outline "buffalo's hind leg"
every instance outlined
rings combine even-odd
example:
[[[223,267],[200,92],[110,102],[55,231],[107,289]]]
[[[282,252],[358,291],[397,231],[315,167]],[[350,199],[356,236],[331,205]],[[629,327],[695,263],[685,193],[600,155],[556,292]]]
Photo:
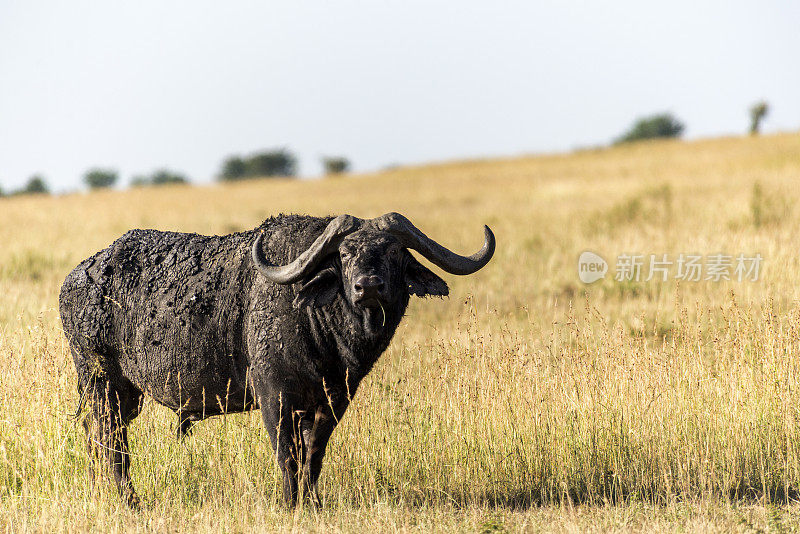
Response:
[[[109,380],[95,379],[86,384],[84,392],[88,413],[83,422],[93,463],[99,463],[110,469],[120,494],[129,506],[136,508],[140,502],[131,482],[129,473],[130,457],[127,435],[127,426],[139,413],[143,396],[141,392],[124,378],[114,385]]]
[[[179,414],[179,422],[178,427],[176,433],[176,437],[179,442],[182,442],[185,438],[191,434],[192,429],[193,425],[197,418],[192,416],[186,416],[180,413]]]

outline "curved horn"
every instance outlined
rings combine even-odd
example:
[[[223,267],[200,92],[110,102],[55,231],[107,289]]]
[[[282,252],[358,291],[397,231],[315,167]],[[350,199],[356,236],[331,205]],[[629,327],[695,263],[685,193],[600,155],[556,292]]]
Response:
[[[396,213],[388,213],[370,221],[376,228],[391,233],[397,237],[405,247],[416,250],[427,259],[448,273],[460,275],[472,274],[486,265],[493,256],[495,249],[495,237],[489,226],[484,226],[485,241],[481,250],[470,256],[462,256],[454,253],[428,237],[418,229],[403,215]]]
[[[303,252],[293,261],[286,265],[278,266],[270,265],[262,253],[263,230],[258,234],[252,246],[251,253],[252,259],[257,269],[267,280],[279,284],[291,284],[300,280],[309,275],[318,264],[323,257],[336,249],[343,238],[358,229],[363,221],[349,215],[340,215],[331,221],[319,237],[314,241],[310,247]]]

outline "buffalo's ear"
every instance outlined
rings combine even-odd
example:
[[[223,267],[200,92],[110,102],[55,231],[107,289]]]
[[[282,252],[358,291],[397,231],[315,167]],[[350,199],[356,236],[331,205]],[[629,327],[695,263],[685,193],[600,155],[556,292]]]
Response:
[[[339,289],[339,277],[336,270],[331,266],[320,271],[311,279],[303,285],[292,303],[296,309],[306,306],[320,307],[328,304],[333,301]]]
[[[408,286],[409,293],[420,297],[435,296],[443,297],[449,295],[449,289],[445,281],[438,276],[419,262],[412,256],[406,267],[406,282]]]

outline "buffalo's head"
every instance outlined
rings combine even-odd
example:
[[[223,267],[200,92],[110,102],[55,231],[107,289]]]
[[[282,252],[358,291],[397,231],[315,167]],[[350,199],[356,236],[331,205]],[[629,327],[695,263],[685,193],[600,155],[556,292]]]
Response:
[[[271,266],[263,256],[261,245],[263,234],[258,235],[252,247],[252,258],[257,268],[268,280],[280,284],[303,283],[294,301],[295,306],[323,306],[329,303],[341,292],[347,303],[361,316],[368,331],[377,332],[386,320],[388,311],[403,310],[410,295],[424,296],[447,296],[449,287],[442,279],[420,263],[410,254],[409,249],[413,249],[448,273],[461,275],[472,274],[488,263],[494,253],[495,239],[490,229],[485,226],[485,242],[481,250],[471,256],[461,256],[452,252],[426,236],[401,214],[389,213],[371,220],[363,220],[344,214],[333,219],[319,237],[291,263],[281,266]]]

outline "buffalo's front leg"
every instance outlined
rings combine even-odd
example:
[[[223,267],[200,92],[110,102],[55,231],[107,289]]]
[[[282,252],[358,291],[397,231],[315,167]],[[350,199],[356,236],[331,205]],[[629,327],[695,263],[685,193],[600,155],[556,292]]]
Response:
[[[259,388],[263,391],[258,395],[262,418],[268,433],[278,464],[278,468],[282,471],[283,487],[283,497],[288,506],[293,507],[297,504],[298,488],[298,467],[301,462],[302,448],[298,430],[298,415],[292,412],[290,400],[281,392],[266,388]]]
[[[333,415],[328,407],[318,407],[315,411],[303,419],[301,424],[303,443],[303,474],[302,478],[304,493],[314,505],[321,505],[317,490],[317,485],[327,445],[331,435],[337,423],[337,418]]]

